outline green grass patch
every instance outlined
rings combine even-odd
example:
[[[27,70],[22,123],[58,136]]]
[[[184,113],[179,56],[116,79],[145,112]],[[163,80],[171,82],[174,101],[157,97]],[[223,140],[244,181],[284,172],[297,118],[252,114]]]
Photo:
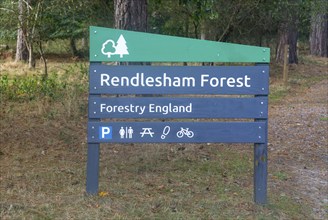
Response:
[[[278,171],[274,173],[273,172],[273,176],[278,179],[282,181],[284,181],[288,180],[288,174],[282,171]]]
[[[72,92],[78,96],[83,94],[87,94],[87,66],[81,63],[78,63],[73,65],[69,65],[64,69],[64,73],[59,75],[55,72],[51,72],[47,77],[41,74],[25,75],[12,75],[8,73],[0,75],[0,88],[1,100],[21,101],[25,101],[38,100],[46,97],[55,100],[62,99],[66,96],[70,96]]]
[[[269,97],[270,101],[275,102],[277,102],[281,100],[286,97],[289,93],[289,87],[287,87],[283,85],[272,85],[270,88],[270,92]]]
[[[303,205],[295,201],[289,196],[285,195],[284,193],[281,193],[277,195],[271,195],[271,201],[267,206],[267,208],[271,210],[273,215],[278,217],[277,219],[285,218],[290,219],[309,219],[314,218],[308,214],[312,212],[311,211],[309,207],[303,204]]]
[[[271,102],[277,102],[283,100],[284,98],[297,91],[300,92],[304,91],[313,85],[324,80],[328,80],[327,67],[328,62],[326,58],[322,58],[311,56],[301,56],[299,65],[289,65],[288,77],[288,81],[286,85],[284,84],[282,75],[283,71],[282,65],[279,65],[274,63],[270,65],[270,92],[269,97]]]
[[[62,95],[63,91],[67,85],[65,82],[60,82],[55,74],[50,75],[47,79],[40,75],[26,76],[17,76],[11,77],[7,75],[0,75],[0,92],[3,99],[7,99],[17,101],[28,100],[28,101],[43,97],[48,97],[54,99],[59,97]]]

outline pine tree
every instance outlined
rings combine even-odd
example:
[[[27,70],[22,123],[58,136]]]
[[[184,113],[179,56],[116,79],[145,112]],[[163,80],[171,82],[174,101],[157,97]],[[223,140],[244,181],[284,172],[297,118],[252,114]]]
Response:
[[[125,39],[123,36],[124,35],[120,35],[119,39],[117,41],[116,51],[115,54],[119,54],[121,59],[122,57],[123,59],[123,55],[127,55],[129,54]]]

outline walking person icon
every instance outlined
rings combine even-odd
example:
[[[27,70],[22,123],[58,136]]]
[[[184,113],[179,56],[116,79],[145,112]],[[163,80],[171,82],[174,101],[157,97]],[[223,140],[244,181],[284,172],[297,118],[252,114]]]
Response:
[[[131,139],[132,138],[133,130],[130,126],[127,132],[128,132],[128,137]]]

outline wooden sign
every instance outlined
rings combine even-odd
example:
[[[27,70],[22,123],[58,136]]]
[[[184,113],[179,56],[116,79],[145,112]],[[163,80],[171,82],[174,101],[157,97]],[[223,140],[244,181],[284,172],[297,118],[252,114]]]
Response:
[[[268,125],[269,64],[270,60],[270,49],[267,48],[184,38],[96,27],[90,27],[90,46],[89,101],[88,132],[87,136],[88,144],[87,177],[86,192],[95,195],[98,191],[99,162],[100,143],[250,143],[254,143],[254,199],[257,204],[265,204],[267,200],[267,159]],[[258,63],[254,66],[124,66],[111,66],[100,62],[121,62],[213,62]],[[201,121],[197,119],[225,119],[222,121]],[[122,121],[112,120],[102,121],[102,119],[119,119]],[[165,121],[161,119],[180,119],[178,120]],[[153,97],[143,97],[139,95],[147,95]],[[130,119],[138,119],[137,122]]]

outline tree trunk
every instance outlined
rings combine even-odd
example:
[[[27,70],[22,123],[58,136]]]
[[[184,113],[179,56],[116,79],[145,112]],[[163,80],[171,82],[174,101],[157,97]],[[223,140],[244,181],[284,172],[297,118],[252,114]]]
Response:
[[[289,64],[295,63],[296,65],[298,62],[297,50],[298,32],[298,24],[297,26],[298,21],[296,16],[294,15],[291,20],[284,21],[280,26],[279,28],[278,35],[279,38],[276,51],[276,62],[281,63],[285,62],[284,61],[284,51],[285,45],[289,45],[289,52],[288,56]]]
[[[76,43],[74,37],[71,37],[70,40],[70,46],[71,52],[74,57],[79,57],[79,55],[78,51],[76,47]]]
[[[147,0],[114,0],[115,20],[115,28],[119,29],[137,31],[146,32],[147,30]],[[129,64],[140,65],[147,65],[150,63],[137,62],[131,63],[126,63],[127,65]],[[119,64],[124,65],[122,62]]]
[[[115,28],[120,29],[137,31],[146,32],[147,30],[147,0],[114,0],[115,16]]]
[[[278,37],[279,37],[277,46],[276,51],[276,62],[279,63],[283,63],[284,61],[284,53],[285,45],[289,44],[288,43],[288,28],[286,23],[282,23],[280,26],[278,33]]]
[[[328,42],[327,44],[328,38],[328,14],[318,13],[320,14],[315,14],[312,16],[311,23],[310,44],[310,54],[312,55],[324,57],[328,57]]]
[[[30,70],[31,68],[35,68],[36,63],[35,60],[33,52],[33,44],[30,44],[28,49],[29,55],[29,63],[28,61],[29,65]]]
[[[48,78],[48,72],[47,61],[44,54],[42,43],[42,41],[39,41],[39,50],[41,58],[42,62],[43,60],[44,66],[44,73],[43,78],[44,80]]]
[[[26,38],[26,29],[25,16],[23,15],[26,15],[25,5],[23,2],[23,0],[19,0],[18,5],[19,16],[18,14],[19,25],[17,33],[17,37],[16,50],[15,62],[22,61],[26,62],[28,59],[28,51],[26,45],[25,36]]]
[[[31,10],[30,6],[31,4],[31,0],[27,0],[22,2],[27,5],[26,6],[26,15],[28,18],[27,22],[26,23],[26,35],[24,35],[24,38],[28,52],[28,60],[29,68],[35,68],[36,63],[35,62],[34,54],[33,53],[34,49],[33,47],[34,39],[35,23],[33,26],[33,22],[31,18],[31,14],[30,10]]]
[[[137,31],[146,32],[147,30],[147,0],[114,0],[115,20],[115,28],[119,29]],[[150,63],[148,62],[127,62],[125,63],[119,62],[118,65],[131,65],[129,64],[138,65],[150,65]],[[148,95],[142,95],[145,96],[150,96]]]
[[[288,58],[289,64],[298,64],[297,47],[298,35],[298,31],[296,25],[290,25],[289,29],[288,30],[288,35],[289,53],[289,60]]]

